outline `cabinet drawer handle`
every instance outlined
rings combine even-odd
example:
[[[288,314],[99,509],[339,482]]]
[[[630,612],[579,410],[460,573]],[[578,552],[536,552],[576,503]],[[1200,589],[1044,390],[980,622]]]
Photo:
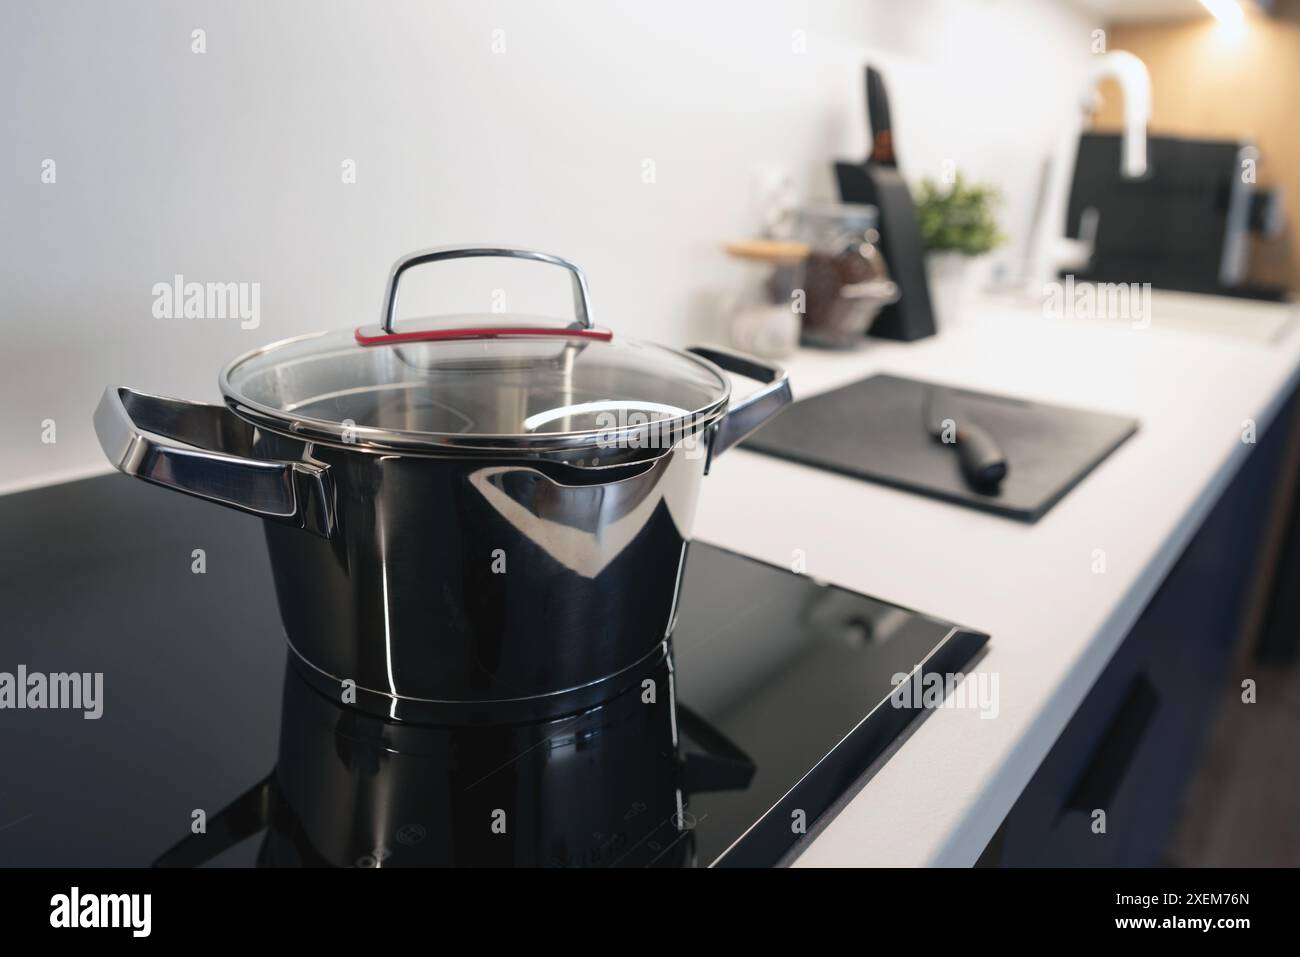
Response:
[[[1101,737],[1084,770],[1074,784],[1057,818],[1071,811],[1091,812],[1096,808],[1108,808],[1127,772],[1144,734],[1159,706],[1159,695],[1145,674],[1139,673],[1135,677]]]

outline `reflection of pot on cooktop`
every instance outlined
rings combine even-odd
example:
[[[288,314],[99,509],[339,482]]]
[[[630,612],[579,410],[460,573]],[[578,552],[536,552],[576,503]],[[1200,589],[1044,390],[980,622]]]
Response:
[[[624,692],[594,709],[542,722],[507,725],[423,725],[385,720],[333,701],[303,681],[295,667],[286,668],[278,763],[273,772],[209,820],[206,833],[187,837],[157,859],[158,867],[202,864],[244,839],[265,831],[256,862],[262,866],[690,866],[696,863],[689,798],[692,792],[746,787],[755,765],[723,736],[677,702],[671,658],[665,654]]]

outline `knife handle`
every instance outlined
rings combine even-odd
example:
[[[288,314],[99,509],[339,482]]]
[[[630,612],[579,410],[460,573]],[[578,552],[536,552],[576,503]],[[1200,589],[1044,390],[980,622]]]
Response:
[[[866,67],[866,93],[868,117],[868,125],[871,136],[871,147],[870,162],[892,166],[897,164],[892,137],[892,126],[887,95],[882,75],[872,67]]]
[[[1005,456],[994,438],[978,425],[969,425],[962,428],[957,435],[957,450],[962,470],[969,482],[978,487],[989,488],[997,486],[1006,476],[1008,468]]]

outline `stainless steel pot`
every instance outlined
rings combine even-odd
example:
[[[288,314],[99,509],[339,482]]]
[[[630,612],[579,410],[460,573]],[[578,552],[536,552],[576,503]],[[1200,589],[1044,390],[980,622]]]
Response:
[[[397,719],[498,721],[542,717],[588,707],[627,685],[644,665],[662,654],[670,637],[699,486],[713,458],[754,430],[791,400],[782,370],[726,351],[697,348],[683,352],[621,338],[593,325],[584,273],[571,262],[537,252],[495,248],[451,248],[416,253],[398,260],[389,277],[380,327],[286,340],[238,357],[220,375],[225,406],[198,404],[110,386],[95,413],[96,432],[110,461],[126,474],[262,517],[287,640],[319,687],[344,700]],[[469,257],[512,257],[563,266],[572,278],[575,320],[561,328],[494,316],[397,329],[395,315],[400,279],[411,266]],[[764,386],[735,404],[725,370],[762,381]]]

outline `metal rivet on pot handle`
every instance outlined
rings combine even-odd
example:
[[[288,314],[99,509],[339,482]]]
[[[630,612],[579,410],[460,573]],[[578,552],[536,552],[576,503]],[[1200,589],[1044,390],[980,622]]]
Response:
[[[784,369],[749,356],[713,347],[690,347],[687,351],[707,360],[725,371],[767,384],[731,406],[727,414],[719,423],[710,448],[710,458],[720,454],[759,428],[793,400],[787,374]]]
[[[394,324],[398,287],[402,273],[413,267],[430,263],[457,259],[495,257],[530,260],[559,266],[569,271],[571,278],[575,318],[578,328],[590,330],[593,326],[586,276],[581,268],[569,260],[549,254],[530,250],[494,247],[439,247],[402,256],[393,266],[389,276],[383,307],[381,324],[384,332],[390,335],[395,333]]]

